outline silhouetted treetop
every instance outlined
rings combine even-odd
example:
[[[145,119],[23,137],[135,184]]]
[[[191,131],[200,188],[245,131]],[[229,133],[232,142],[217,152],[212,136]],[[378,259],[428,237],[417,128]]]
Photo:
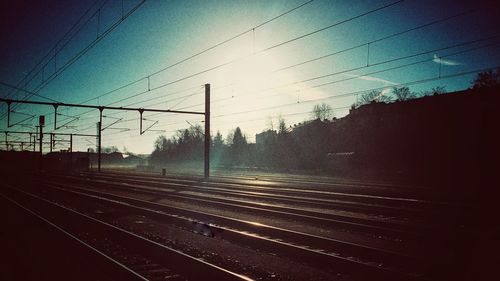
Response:
[[[371,103],[374,102],[390,102],[392,99],[392,97],[388,95],[383,91],[375,90],[363,93],[361,96],[358,96],[356,104],[358,106]]]
[[[103,153],[110,153],[119,152],[119,149],[115,146],[112,146],[108,147],[103,147],[102,150]]]
[[[490,87],[499,86],[500,84],[500,69],[497,69],[494,71],[491,70],[479,73],[478,74],[472,83],[472,88],[475,89],[486,88]]]
[[[287,128],[286,123],[283,117],[279,116],[279,121],[278,119],[279,125],[278,134],[282,135],[287,133]]]
[[[393,87],[391,92],[398,101],[402,101],[411,99],[415,97],[415,95],[413,92],[412,93],[408,87]]]
[[[237,127],[234,132],[232,145],[236,147],[240,147],[246,145],[247,143],[246,139],[243,135],[241,129],[238,127]]]
[[[213,140],[213,143],[214,147],[222,147],[224,144],[224,142],[222,134],[221,135],[220,131],[217,131],[217,132]]]
[[[322,104],[318,104],[314,105],[312,112],[311,110],[311,115],[312,119],[328,120],[332,118],[333,116],[333,111],[331,106],[325,103],[320,103]]]
[[[437,94],[443,94],[447,93],[445,86],[437,86],[430,89],[431,90],[426,90],[422,91],[417,95],[418,97],[429,96]]]

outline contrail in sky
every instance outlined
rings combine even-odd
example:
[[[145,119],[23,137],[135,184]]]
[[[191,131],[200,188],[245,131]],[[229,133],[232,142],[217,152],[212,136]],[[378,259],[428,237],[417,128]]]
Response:
[[[433,55],[433,59],[432,61],[436,63],[448,66],[455,66],[462,65],[464,64],[456,61],[450,60],[446,60],[439,57],[435,54]]]
[[[350,74],[343,74],[350,77],[355,77],[363,80],[370,81],[380,82],[386,84],[393,85],[397,85],[398,83],[380,78],[375,77],[371,76],[358,75]]]

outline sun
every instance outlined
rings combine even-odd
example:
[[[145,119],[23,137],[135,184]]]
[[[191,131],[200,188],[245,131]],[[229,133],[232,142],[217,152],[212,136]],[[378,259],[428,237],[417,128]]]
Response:
[[[226,79],[240,92],[252,92],[271,87],[276,84],[276,77],[272,72],[280,67],[276,59],[271,55],[264,52],[259,52],[255,53],[252,48],[246,46],[242,46],[241,50],[238,50],[238,53],[243,55],[227,68],[225,75]]]

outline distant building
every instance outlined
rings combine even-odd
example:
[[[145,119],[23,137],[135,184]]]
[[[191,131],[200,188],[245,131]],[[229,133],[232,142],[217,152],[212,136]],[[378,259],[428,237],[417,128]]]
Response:
[[[438,182],[464,182],[460,179],[474,180],[480,178],[484,158],[488,158],[495,142],[493,136],[497,117],[498,87],[480,91],[468,90],[389,103],[372,103],[351,109],[350,114],[329,124],[325,154],[333,168],[379,175],[383,173],[399,176],[410,177],[419,181]]]
[[[263,145],[271,143],[275,141],[276,141],[277,136],[277,132],[273,130],[268,130],[255,135],[256,136],[256,144],[259,145]]]
[[[303,122],[296,125],[292,128],[292,134],[296,135],[307,134],[314,131],[316,132],[326,128],[328,123],[328,122],[321,121],[319,118],[317,119]]]

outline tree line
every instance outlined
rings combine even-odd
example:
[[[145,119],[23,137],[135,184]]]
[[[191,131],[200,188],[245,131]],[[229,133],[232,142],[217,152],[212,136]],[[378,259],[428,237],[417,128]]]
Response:
[[[287,124],[284,118],[279,117],[277,129],[271,120],[268,125],[268,130],[261,133],[256,143],[249,143],[243,131],[238,127],[232,130],[225,139],[219,131],[211,139],[211,159],[212,165],[226,167],[254,167],[291,170],[298,169],[322,169],[327,165],[325,156],[329,153],[330,145],[328,140],[331,136],[326,128],[334,116],[334,110],[328,103],[316,104],[311,110],[309,120],[293,128]],[[179,131],[171,138],[160,136],[155,140],[154,149],[150,157],[150,163],[160,163],[169,162],[176,163],[184,161],[202,161],[204,156],[204,135],[203,128],[199,125],[191,125],[190,127]],[[403,101],[424,96],[447,93],[444,87],[437,87],[419,93],[413,92],[407,87],[394,87],[387,91],[371,91],[359,96],[352,106],[353,109],[368,103]],[[496,86],[500,85],[500,70],[479,73],[472,83],[472,89],[477,89]]]

